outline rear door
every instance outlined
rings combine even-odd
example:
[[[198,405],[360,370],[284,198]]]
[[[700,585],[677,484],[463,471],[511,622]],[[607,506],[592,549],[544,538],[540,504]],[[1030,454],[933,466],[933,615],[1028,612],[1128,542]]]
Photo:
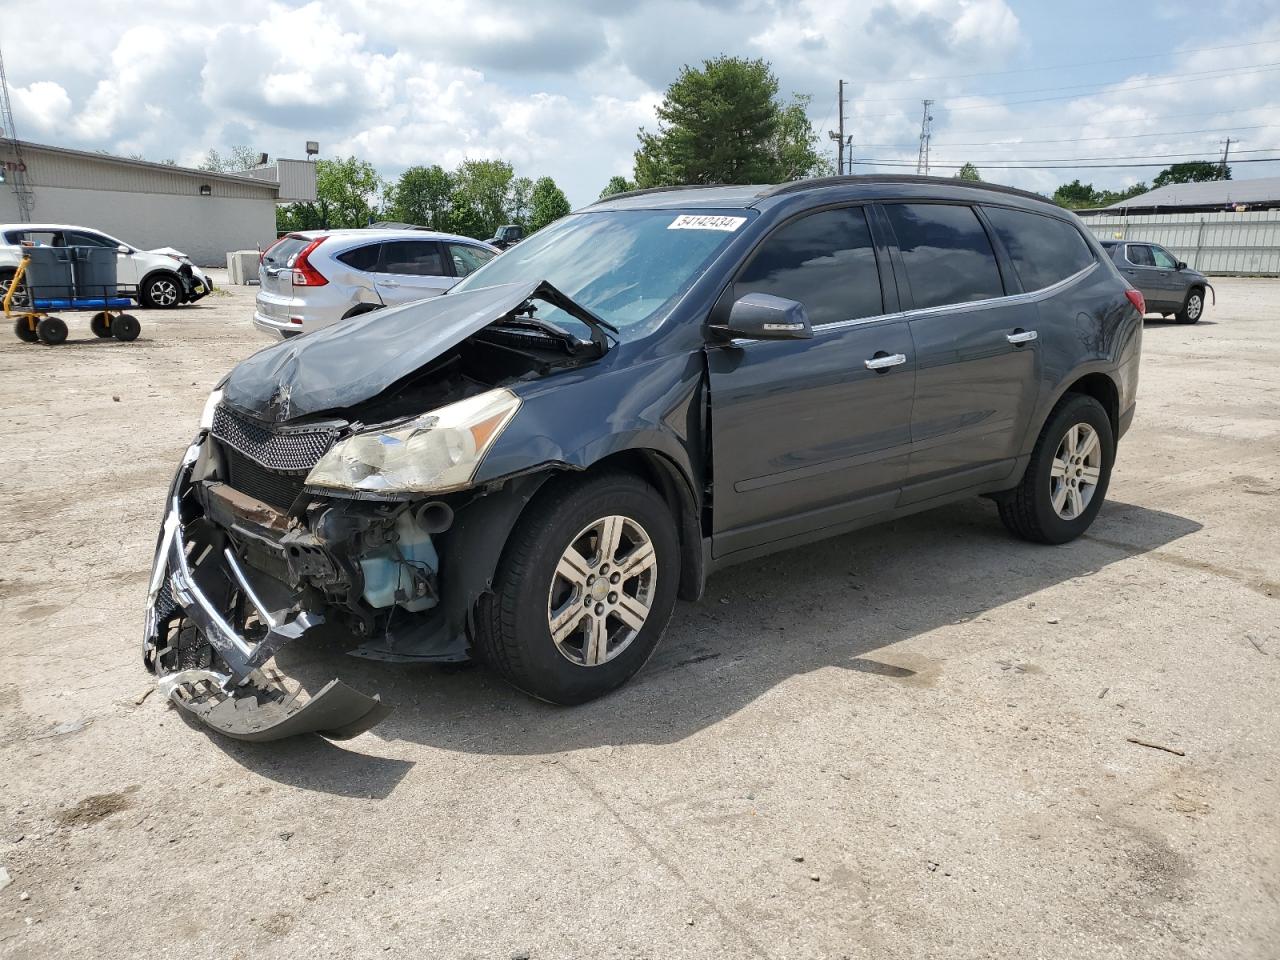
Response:
[[[913,503],[1003,477],[1011,471],[1038,395],[1039,348],[1036,342],[1038,317],[1036,303],[1007,297],[1005,283],[991,238],[976,210],[971,205],[934,202],[885,203],[882,208],[896,238],[895,264],[916,354],[916,385],[911,425],[912,450],[902,503]]]
[[[714,491],[714,554],[718,556],[826,528],[892,507],[905,476],[910,447],[910,418],[914,373],[913,350],[906,322],[896,314],[891,282],[882,292],[882,274],[888,277],[887,250],[875,241],[864,207],[852,206],[805,214],[776,228],[759,246],[725,295],[733,299],[755,291],[803,302],[815,333],[811,340],[738,340],[708,345]],[[889,361],[872,370],[867,360]]]
[[[381,261],[372,277],[379,295],[387,305],[398,305],[437,296],[447,291],[457,281],[446,264],[441,242],[433,240],[416,240],[389,240],[383,242]]]

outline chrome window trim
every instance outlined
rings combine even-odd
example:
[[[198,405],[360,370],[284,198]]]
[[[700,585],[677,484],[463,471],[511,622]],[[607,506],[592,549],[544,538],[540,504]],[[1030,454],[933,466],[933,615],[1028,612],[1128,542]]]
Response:
[[[1153,264],[1139,264],[1131,260],[1129,256],[1129,250],[1131,246],[1141,245],[1149,248],[1153,246],[1150,242],[1136,243],[1132,243],[1125,241],[1124,260],[1130,265],[1141,268],[1150,268],[1155,269],[1154,258],[1153,254]]]
[[[814,326],[813,331],[815,338],[820,334],[874,323],[889,322],[904,319],[910,320],[945,314],[961,310],[983,309],[1020,303],[1035,303],[1054,295],[1086,277],[1100,265],[1096,258],[1090,264],[1073,274],[1051,285],[1037,290],[994,298],[928,307],[839,321],[834,321]],[[733,338],[729,343],[735,347],[763,341],[756,338]]]

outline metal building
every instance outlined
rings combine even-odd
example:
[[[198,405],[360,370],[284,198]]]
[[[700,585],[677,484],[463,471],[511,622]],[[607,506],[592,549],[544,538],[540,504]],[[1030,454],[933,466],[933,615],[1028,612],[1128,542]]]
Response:
[[[1165,247],[1190,266],[1205,273],[1223,275],[1280,276],[1280,177],[1167,185],[1099,210],[1077,211],[1090,231],[1100,239],[1149,240]]]
[[[21,141],[20,158],[12,140],[0,138],[0,161],[10,181],[19,171],[30,196],[30,222],[66,223],[95,228],[142,249],[170,246],[182,251],[202,266],[225,266],[228,251],[268,246],[276,238],[275,211],[277,203],[316,200],[314,163],[298,160],[282,160],[235,176]],[[8,182],[0,186],[0,224],[21,221],[17,195]]]

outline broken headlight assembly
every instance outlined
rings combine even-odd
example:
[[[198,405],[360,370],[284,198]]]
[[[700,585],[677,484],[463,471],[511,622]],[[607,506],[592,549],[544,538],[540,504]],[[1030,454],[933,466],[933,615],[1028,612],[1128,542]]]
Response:
[[[221,401],[224,392],[219,388],[215,388],[210,394],[207,400],[200,419],[200,429],[206,431],[211,430],[216,409]]]
[[[335,445],[314,467],[306,480],[309,486],[368,493],[438,493],[461,489],[469,484],[482,458],[519,409],[520,399],[507,389],[496,389],[447,405],[400,425],[355,434]]]

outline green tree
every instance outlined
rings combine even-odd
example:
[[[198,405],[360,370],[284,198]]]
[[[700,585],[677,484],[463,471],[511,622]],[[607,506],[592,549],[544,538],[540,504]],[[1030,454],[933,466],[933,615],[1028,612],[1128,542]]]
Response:
[[[386,214],[389,219],[447,232],[452,230],[452,207],[453,177],[438,165],[409,167],[387,190]]]
[[[816,151],[817,137],[805,113],[807,98],[798,97],[785,104],[778,99],[778,81],[766,61],[723,56],[703,62],[701,69],[686,65],[671,85],[657,111],[659,126],[657,132],[639,131],[640,148],[635,153],[635,180],[637,187],[715,183],[765,183],[805,177],[822,168],[823,162]]]
[[[514,177],[511,182],[507,207],[508,215],[507,222],[518,224],[529,230],[529,218],[532,195],[534,188],[534,183],[529,177]]]
[[[982,180],[978,168],[971,162],[966,162],[955,175],[956,179],[979,182]]]
[[[1096,193],[1092,184],[1084,184],[1077,178],[1070,183],[1059,186],[1055,191],[1052,197],[1053,201],[1059,205],[1068,209],[1087,208],[1095,205]]]
[[[216,148],[210,148],[204,160],[198,165],[197,169],[218,173],[238,173],[259,165],[262,156],[260,152],[256,152],[246,145],[235,145],[230,148],[229,155],[223,156]]]
[[[277,230],[318,229],[334,229],[366,226],[372,220],[376,208],[374,203],[383,184],[372,164],[353,156],[340,160],[323,159],[315,161],[317,201],[290,204],[277,208]]]
[[[532,189],[528,227],[529,231],[535,231],[568,214],[572,208],[566,196],[551,177],[545,176],[538,179]]]
[[[612,195],[629,191],[636,189],[636,184],[619,175],[611,177],[604,189],[600,192],[599,199],[603,199]]]
[[[453,174],[453,224],[455,232],[480,239],[492,237],[500,225],[510,222],[510,205],[514,172],[511,163],[499,160],[464,160]]]
[[[1153,180],[1153,187],[1158,188],[1166,185],[1231,179],[1231,168],[1218,163],[1204,161],[1194,161],[1174,164],[1159,173]]]

